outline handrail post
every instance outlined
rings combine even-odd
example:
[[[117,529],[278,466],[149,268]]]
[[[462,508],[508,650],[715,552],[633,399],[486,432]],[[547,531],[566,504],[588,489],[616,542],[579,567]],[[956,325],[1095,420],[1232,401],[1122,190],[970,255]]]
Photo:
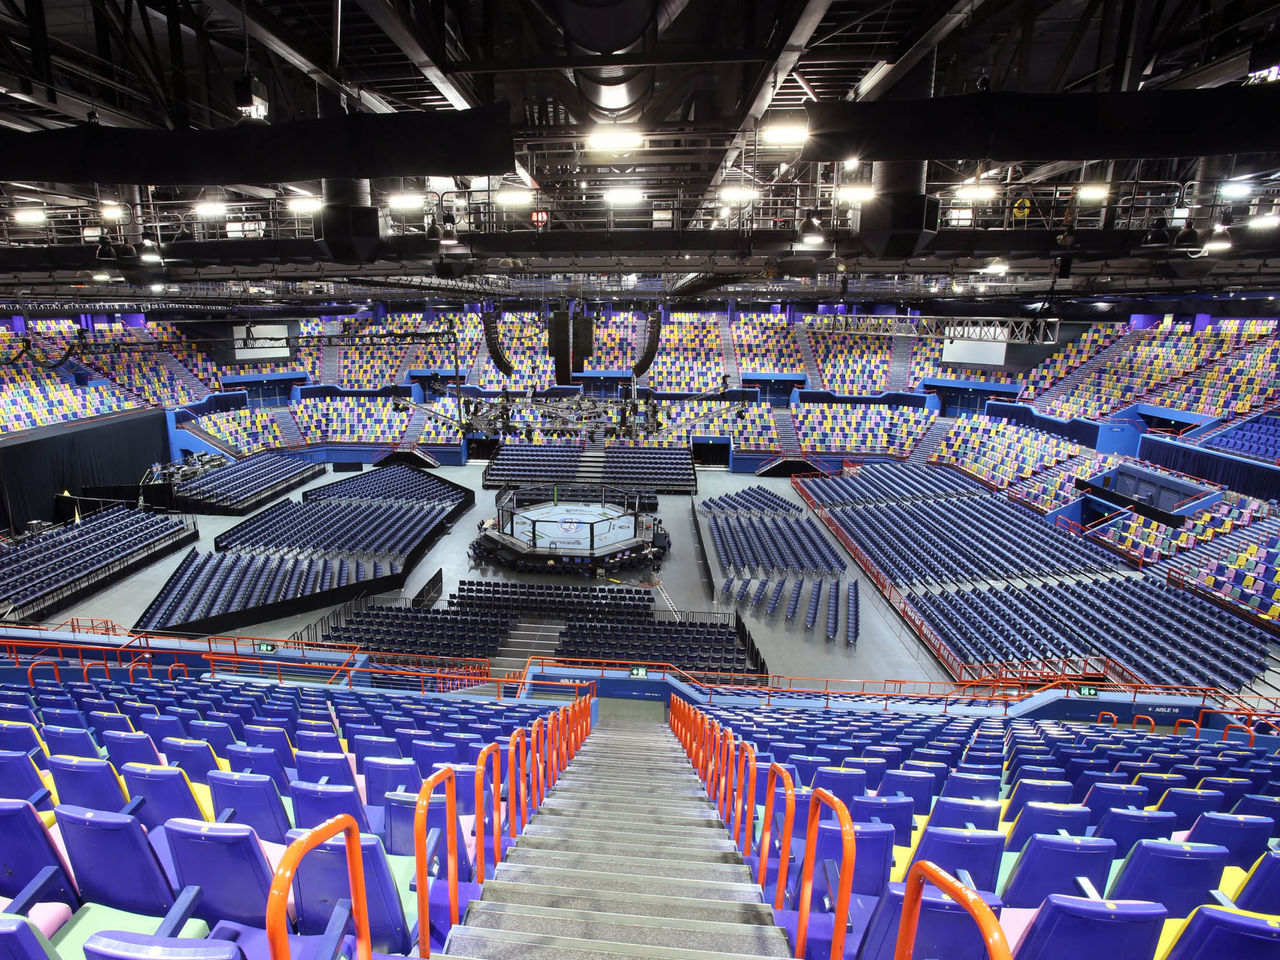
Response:
[[[724,770],[721,780],[721,798],[719,806],[719,812],[723,822],[729,823],[736,793],[736,789],[734,781],[735,761],[738,751],[736,740],[731,730],[726,729],[725,733]]]
[[[485,876],[484,776],[490,759],[492,757],[492,778],[493,850],[495,871],[501,860],[501,830],[500,807],[501,788],[500,769],[500,746],[495,741],[484,747],[477,758],[475,776],[476,806],[476,821],[475,825],[477,882],[483,883]],[[511,815],[509,797],[508,804],[508,815]]]
[[[431,774],[420,788],[415,810],[414,835],[416,866],[419,933],[419,957],[426,958],[430,956],[430,941],[429,900],[426,852],[427,828],[427,814],[432,794],[439,783],[444,782],[446,808],[445,827],[447,858],[446,865],[450,910],[450,925],[456,925],[459,919],[457,819],[455,770],[451,767],[442,767]]]
[[[1154,732],[1156,724],[1153,718],[1147,715],[1139,714],[1135,714],[1131,723],[1131,729],[1137,729],[1139,720],[1146,720],[1149,725],[1146,732]]]
[[[1220,739],[1223,741],[1230,739],[1228,735],[1231,730],[1236,729],[1243,730],[1249,734],[1249,738],[1248,745],[1253,747],[1255,739],[1255,733],[1253,729],[1246,725],[1242,724],[1228,724],[1224,729]]]
[[[509,837],[514,840],[517,834],[516,818],[512,813],[512,804],[517,802],[516,778],[518,778],[519,829],[522,833],[527,821],[528,807],[528,798],[526,780],[527,767],[526,760],[526,739],[524,727],[515,730],[509,739],[508,745],[507,778]]]
[[[542,717],[537,717],[532,725],[530,737],[530,752],[532,767],[532,780],[531,789],[533,796],[533,805],[534,809],[540,806],[545,796],[545,783],[541,750],[541,744],[545,739],[545,724]]]
[[[1114,713],[1107,711],[1103,711],[1098,714],[1096,722],[1101,725],[1103,717],[1110,717],[1112,721],[1111,727],[1115,728],[1118,724],[1118,718]]]
[[[1198,739],[1200,735],[1200,725],[1195,721],[1183,718],[1176,721],[1174,727],[1174,734],[1179,736],[1179,732],[1184,724],[1192,726],[1194,730],[1193,736]]]
[[[779,762],[775,761],[770,765],[766,787],[766,799],[762,831],[757,850],[759,861],[757,885],[764,889],[767,877],[767,865],[777,776],[782,776],[785,794],[784,821],[780,845],[780,855],[777,890],[775,900],[775,909],[782,909],[785,889],[785,878],[788,870],[795,811],[795,797],[794,788],[790,774]]]
[[[837,894],[834,900],[835,924],[833,928],[830,956],[836,958],[844,957],[844,943],[856,861],[856,839],[852,821],[845,805],[824,788],[815,788],[810,797],[805,852],[802,865],[800,899],[795,951],[796,960],[804,959],[812,897],[813,877],[821,806],[825,804],[836,814],[841,833],[842,851]],[[780,875],[779,886],[784,882]]]
[[[52,660],[38,660],[29,665],[28,672],[28,686],[34,687],[34,672],[37,667],[48,666],[53,668],[56,680],[60,683],[60,671],[58,663]]]
[[[106,674],[107,681],[110,681],[110,668],[105,661],[100,663],[96,662],[90,662],[83,665],[82,672],[82,677],[85,683],[89,682],[89,671],[91,667],[101,667]]]
[[[315,847],[339,833],[343,833],[356,937],[356,960],[372,960],[372,947],[363,862],[358,824],[350,814],[340,814],[309,831],[290,844],[274,874],[269,891],[265,923],[271,960],[290,960],[289,937],[289,903],[294,876],[302,858]],[[426,887],[425,880],[421,884],[422,890]]]
[[[1002,928],[990,908],[981,897],[932,862],[921,860],[913,864],[907,874],[902,910],[894,956],[894,960],[912,960],[922,901],[924,884],[929,881],[966,910],[979,926],[990,960],[1011,960],[1011,951]]]

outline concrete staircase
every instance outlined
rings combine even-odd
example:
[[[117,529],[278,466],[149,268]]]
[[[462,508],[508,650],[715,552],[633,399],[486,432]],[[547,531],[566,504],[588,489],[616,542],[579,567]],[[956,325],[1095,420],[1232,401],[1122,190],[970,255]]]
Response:
[[[603,440],[598,440],[584,448],[574,479],[576,483],[598,484],[603,483],[603,478],[605,458],[605,446]]]
[[[943,438],[955,423],[955,418],[943,417],[938,417],[922,437],[910,454],[908,460],[913,463],[925,463],[936,450]]]
[[[817,361],[809,334],[809,327],[802,323],[794,326],[795,333],[800,351],[804,361],[806,374],[808,378],[808,385],[810,389],[822,389],[825,385],[820,366]]]
[[[417,443],[422,436],[422,432],[430,416],[428,412],[420,408],[414,408],[412,414],[402,438],[403,443]]]
[[[323,344],[321,358],[321,374],[322,382],[328,384],[338,384],[339,370],[338,347],[332,344]]]
[[[467,374],[465,382],[469,385],[478,386],[480,382],[482,372],[490,360],[487,342],[482,336],[478,342],[475,360]]]
[[[728,314],[719,314],[719,328],[722,354],[725,372],[731,389],[741,388],[742,384],[741,374],[736,351],[736,347]]]
[[[789,407],[773,407],[771,411],[779,444],[780,451],[785,454],[800,454],[801,450],[793,416]]]
[[[511,628],[506,639],[500,645],[497,654],[489,658],[491,667],[495,673],[517,673],[523,670],[529,658],[536,656],[552,657],[560,643],[560,637],[565,625],[563,621],[535,619],[517,621]]]
[[[304,438],[290,409],[287,406],[273,409],[272,416],[278,425],[283,441],[287,447],[302,446],[305,442]]]
[[[450,934],[444,953],[484,960],[619,960],[646,957],[667,960],[714,960],[738,957],[789,957],[792,951],[729,835],[672,732],[663,724],[600,725],[589,737],[496,872]]]
[[[199,398],[207,396],[210,392],[209,386],[175,356],[167,351],[159,351],[155,355],[177,380],[185,386],[191,394]],[[149,342],[156,342],[154,337],[146,327],[131,328],[138,340]]]
[[[893,338],[890,356],[890,367],[888,381],[888,387],[892,390],[904,390],[908,388],[912,353],[915,339],[911,337],[898,336]]]

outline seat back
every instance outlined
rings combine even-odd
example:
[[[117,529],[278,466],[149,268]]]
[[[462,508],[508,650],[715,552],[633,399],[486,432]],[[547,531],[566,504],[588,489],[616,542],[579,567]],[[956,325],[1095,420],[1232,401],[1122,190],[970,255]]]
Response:
[[[1073,785],[1069,782],[1057,780],[1024,779],[1017,782],[1010,795],[1008,804],[1002,819],[1008,821],[1014,821],[1022,809],[1028,802],[1070,803]]]
[[[417,795],[408,793],[388,793],[386,797],[385,837],[387,854],[398,856],[415,856],[414,824],[416,813]],[[445,801],[441,791],[437,791],[428,807],[426,822],[428,831],[435,829],[443,831],[447,827],[454,830],[456,847],[458,854],[458,880],[470,882],[474,876],[473,866],[459,821],[456,817],[451,824],[446,824]],[[442,834],[437,856],[428,866],[429,875],[444,876],[447,836]]]
[[[210,823],[184,818],[175,818],[166,825],[166,837],[173,855],[175,872],[179,886],[200,885],[202,893],[195,910],[196,915],[211,925],[224,920],[261,928],[266,912],[267,896],[271,885],[272,871],[263,854],[258,838],[250,826],[237,823]]]
[[[262,840],[274,843],[284,843],[286,834],[291,827],[287,812],[274,782],[267,775],[216,771],[208,776],[214,815],[218,816],[228,809],[235,809],[235,822],[249,824]]]
[[[1149,792],[1146,787],[1115,783],[1098,783],[1092,786],[1082,802],[1085,807],[1089,809],[1089,826],[1096,825],[1107,811],[1114,808],[1134,807],[1140,809],[1144,808],[1148,802]]]
[[[409,753],[424,778],[430,776],[436,764],[454,764],[459,762],[459,754],[457,745],[449,742],[415,739],[410,741],[409,748]]]
[[[47,788],[35,763],[27,753],[10,750],[0,750],[0,798],[5,798],[26,801]],[[51,800],[45,799],[38,804],[40,809],[49,809],[52,805]]]
[[[1012,825],[1006,843],[1007,849],[1012,852],[1020,852],[1030,837],[1037,833],[1055,833],[1064,829],[1071,836],[1084,836],[1088,825],[1089,809],[1081,805],[1033,802],[1025,805]]]
[[[1193,824],[1186,838],[1188,842],[1219,844],[1227,848],[1229,865],[1246,869],[1250,867],[1267,848],[1274,824],[1271,817],[1206,812],[1200,815]]]
[[[1260,913],[1280,915],[1280,851],[1269,850],[1257,859],[1231,897],[1239,909]]]
[[[342,745],[338,736],[328,724],[329,729],[305,729],[300,725],[295,734],[295,753],[303,751],[325,753],[344,753]]]
[[[128,799],[123,782],[112,764],[106,760],[54,755],[49,758],[49,770],[52,775],[61,805],[70,804],[95,810],[117,812],[121,810]]]
[[[1200,790],[1192,788],[1172,788],[1165,791],[1156,807],[1157,810],[1173,812],[1176,818],[1176,831],[1189,830],[1195,821],[1202,813],[1222,810],[1225,803],[1225,795],[1219,790]]]
[[[330,785],[343,785],[355,787],[356,783],[350,761],[344,753],[320,753],[297,750],[295,754],[298,780],[311,783],[318,783],[324,780]]]
[[[1074,880],[1078,877],[1087,877],[1099,892],[1104,890],[1117,848],[1113,840],[1094,837],[1064,837],[1047,834],[1034,834],[1029,839],[1013,866],[1001,895],[1007,907],[1036,908],[1049,894],[1084,895]]]
[[[42,899],[64,903],[74,909],[79,906],[80,901],[72,872],[35,808],[24,800],[0,799],[0,896],[12,899],[45,867],[54,867],[55,880]]]
[[[183,770],[191,781],[198,783],[206,783],[209,773],[220,768],[211,746],[207,741],[173,737],[167,737],[162,740],[161,745],[169,764]]]
[[[78,757],[97,758],[101,755],[90,731],[82,727],[67,727],[46,725],[42,731],[44,741],[50,755],[60,755]]]
[[[208,819],[208,813],[201,806],[184,771],[176,767],[128,763],[122,769],[126,787],[131,796],[142,796],[145,802],[138,810],[138,816],[149,829],[164,826],[169,819],[177,817],[198,820]]]
[[[1226,957],[1235,960],[1272,960],[1280,951],[1280,927],[1272,916],[1213,906],[1202,906],[1192,913],[1162,960],[1221,960]]]
[[[264,747],[274,751],[282,767],[291,769],[294,765],[294,751],[292,743],[287,732],[283,727],[254,724],[249,724],[244,727],[245,743],[249,746]]]
[[[1221,845],[1151,840],[1140,840],[1124,860],[1107,893],[1108,898],[1147,900],[1162,903],[1174,919],[1188,916],[1196,907],[1210,900],[1210,891],[1217,888],[1228,859],[1228,850]]]
[[[853,823],[856,851],[852,891],[855,896],[880,896],[889,880],[893,856],[894,830],[889,824]],[[827,861],[833,861],[838,871],[843,853],[843,838],[838,823],[820,823],[815,858],[813,903],[816,909],[821,909],[822,897],[828,893],[827,874],[822,866]],[[789,900],[797,903],[802,864],[793,860],[789,880]]]
[[[994,801],[999,799],[1001,784],[999,777],[968,773],[954,772],[946,778],[940,796],[946,798],[974,799],[988,801]]]
[[[930,885],[925,884],[916,936],[914,955],[918,957],[944,957],[948,960],[987,960],[986,944],[978,926],[960,904],[955,902]],[[890,883],[872,911],[855,960],[893,960],[902,910],[905,888],[903,883]],[[1001,902],[994,894],[979,891],[978,895],[998,913]]]
[[[136,728],[150,735],[154,741],[158,742],[167,737],[185,739],[188,735],[184,725],[180,719],[168,714],[145,714],[140,716],[134,721]]]
[[[1176,827],[1176,816],[1170,811],[1162,811],[1123,808],[1114,808],[1105,812],[1095,828],[1093,835],[1114,840],[1117,845],[1117,856],[1125,857],[1137,842],[1144,840],[1170,839]]]
[[[366,773],[364,765],[367,759],[373,757],[400,759],[402,755],[398,744],[394,738],[368,735],[361,735],[350,738],[351,753],[355,757],[357,773]]]
[[[931,806],[935,779],[931,774],[920,771],[906,770],[888,770],[882,777],[878,792],[879,796],[890,796],[901,795],[911,797],[914,804],[914,812],[918,814],[927,814]]]
[[[173,904],[173,890],[138,818],[128,815],[63,804],[58,808],[58,822],[71,865],[85,900],[117,909],[150,916],[163,916]]]
[[[216,756],[223,757],[226,747],[236,743],[237,739],[230,725],[225,722],[205,720],[193,720],[188,723],[188,730],[192,738],[203,740],[209,744]]]
[[[281,763],[278,752],[272,748],[239,744],[233,744],[226,748],[226,759],[233,772],[254,773],[269,776],[275,783],[278,790],[283,794],[289,792],[290,782],[286,769]]]
[[[318,935],[323,933],[337,902],[350,896],[344,837],[335,837],[315,848],[299,863],[293,885],[298,932],[304,935]],[[410,931],[381,840],[374,836],[362,834],[360,841],[366,888],[366,900],[373,951],[379,954],[406,954],[411,946]],[[306,834],[304,830],[294,830],[287,835],[290,842]]]
[[[339,814],[349,814],[355,819],[362,834],[371,832],[366,813],[354,786],[311,783],[299,780],[294,782],[291,788],[296,826],[302,828],[314,827]]]
[[[421,787],[422,779],[417,766],[411,759],[374,756],[365,761],[364,771],[367,800],[371,806],[386,806],[386,793],[393,792],[415,792]]]
[[[36,924],[25,916],[5,914],[0,914],[0,960],[60,960],[58,953],[52,946]]]
[[[161,765],[161,757],[149,735],[142,732],[108,731],[102,734],[103,742],[110,760],[119,769],[129,762],[156,765]]]
[[[813,783],[814,788],[822,788],[827,790],[835,797],[843,802],[847,808],[855,797],[864,796],[866,791],[866,776],[865,771],[827,766],[823,766],[815,772]]]
[[[968,870],[978,890],[994,892],[1004,849],[1004,836],[997,831],[927,826],[924,830],[912,858],[912,863],[922,860],[930,861],[953,875],[960,870]]]
[[[935,802],[928,821],[929,826],[964,828],[970,826],[983,830],[994,830],[998,828],[1001,809],[998,801],[992,801],[942,796]]]
[[[1077,960],[1084,944],[1093,955],[1113,960],[1150,960],[1154,953],[1167,913],[1159,904],[1125,901],[1098,901],[1076,896],[1051,894],[1044,902],[1014,950],[1018,960]]]

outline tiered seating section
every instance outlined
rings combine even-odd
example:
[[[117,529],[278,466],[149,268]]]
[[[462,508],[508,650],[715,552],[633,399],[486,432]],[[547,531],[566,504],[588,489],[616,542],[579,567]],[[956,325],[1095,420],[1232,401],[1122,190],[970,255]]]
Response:
[[[1080,454],[1081,448],[1077,445],[1034,429],[1015,424],[1000,418],[978,416],[958,419],[942,440],[930,461],[955,466],[995,488],[1003,489]]]
[[[170,546],[195,536],[194,526],[177,516],[144,512],[119,506],[107,509],[36,536],[5,542],[0,548],[0,616],[13,621],[53,609],[86,591],[93,583],[145,563]]]
[[[454,503],[460,498],[456,488],[429,473],[404,465],[383,467],[305,491],[302,497],[304,502],[334,499],[354,499],[426,503]]]
[[[450,505],[445,503],[426,505],[378,501],[325,499],[302,502],[286,501],[273,505],[218,537],[214,545],[220,550],[287,550],[336,554],[404,558],[444,516]]]
[[[395,383],[409,348],[409,344],[395,341],[382,341],[355,345],[338,346],[338,371],[339,385],[348,389],[376,389]],[[420,314],[398,314],[387,316],[383,324],[370,324],[354,330],[355,334],[374,335],[389,333],[408,333],[416,331],[422,319]]]
[[[1057,509],[1079,498],[1082,494],[1075,486],[1075,479],[1091,477],[1112,469],[1120,462],[1120,458],[1112,455],[1092,455],[1082,454],[1073,457],[1056,466],[1027,478],[1007,488],[1010,497],[1043,513]]]
[[[508,484],[571,482],[576,478],[583,450],[582,445],[532,445],[504,443],[496,456],[484,472],[484,485],[498,487]]]
[[[16,363],[0,364],[0,433],[11,433],[68,421],[106,415],[143,406],[142,402],[111,383],[79,388],[55,371],[37,366],[25,357]],[[8,330],[0,327],[0,357],[13,357],[21,348],[21,342]]]
[[[1025,375],[1022,399],[1033,399],[1090,360],[1100,351],[1113,343],[1127,331],[1123,324],[1099,324],[1091,327],[1081,336],[1043,361]]]
[[[696,478],[692,456],[687,448],[662,448],[638,447],[610,440],[606,442],[603,470],[603,482],[608,485],[635,486],[653,489],[659,492],[696,492]]]
[[[285,441],[274,415],[271,411],[261,408],[241,408],[232,410],[206,414],[187,426],[192,426],[214,438],[241,455],[248,455],[285,446]],[[288,417],[287,411],[281,414]]]
[[[460,444],[463,438],[461,431],[456,424],[457,412],[456,398],[437,398],[427,405],[440,416],[438,417],[424,417],[422,425],[422,429],[417,439],[419,443],[426,445],[444,445],[455,446]]]
[[[343,645],[357,646],[383,664],[411,665],[417,657],[482,658],[495,655],[510,629],[513,620],[508,614],[489,611],[481,604],[456,608],[423,608],[371,605],[349,617],[346,622],[326,636],[327,642]]]
[[[1263,335],[1263,330],[1247,326],[1219,326],[1194,334],[1166,329],[1133,339],[1107,357],[1096,369],[1065,393],[1048,404],[1047,413],[1062,418],[1078,417],[1098,420],[1168,383],[1177,380],[1238,348],[1244,339],[1254,340]]]
[[[951,498],[987,492],[982,485],[971,478],[952,470],[912,463],[894,464],[871,464],[860,465],[850,476],[806,477],[800,481],[801,488],[818,503],[831,506],[860,504],[897,503]]]
[[[1272,532],[1255,542],[1244,545],[1208,562],[1194,574],[1195,584],[1248,614],[1272,622],[1280,619],[1280,534]]]
[[[711,314],[692,314],[676,312],[668,315],[660,334],[658,351],[646,377],[648,386],[655,391],[691,394],[704,393],[721,387],[725,373],[718,316]]]
[[[876,394],[888,389],[892,343],[891,338],[865,336],[827,327],[819,316],[807,317],[809,342],[822,376],[822,383],[813,385],[841,395],[860,396]]]
[[[545,390],[555,384],[554,361],[548,353],[547,328],[546,320],[533,313],[504,313],[499,322],[499,333],[505,352],[513,367],[513,374],[505,378],[494,366],[491,358],[487,358],[479,379],[481,389],[492,391],[508,390],[517,392]]]
[[[827,957],[830,947],[842,837],[833,815],[807,825],[809,803],[819,787],[839,799],[850,816],[858,866],[848,912],[844,956],[870,960],[892,956],[903,911],[904,880],[911,864],[924,860],[966,880],[998,918],[1011,955],[1023,960],[1094,956],[1123,960],[1208,960],[1228,953],[1260,960],[1277,950],[1276,915],[1280,886],[1280,855],[1269,847],[1280,823],[1276,758],[1261,745],[1039,720],[758,707],[721,701],[718,693],[705,717],[756,747],[756,794],[745,794],[753,828],[771,814],[767,848],[762,838],[749,863],[767,862],[765,903],[782,902],[789,931],[801,899],[806,824],[817,845],[815,860],[833,862],[830,872],[813,871],[809,942],[813,957]],[[949,898],[924,894],[914,946],[919,956],[984,958],[989,941]],[[770,799],[764,772],[772,762],[783,765],[794,786],[794,825],[785,833],[783,785]]]
[[[791,405],[797,437],[803,451],[818,453],[842,453],[870,457],[889,457],[905,459],[932,424],[937,414],[922,408],[896,407],[880,404],[818,404],[805,403]]]
[[[475,362],[482,334],[481,317],[479,313],[440,312],[433,323],[424,323],[420,314],[409,315],[409,319],[424,332],[443,332],[448,331],[451,321],[458,336],[458,363],[464,377]],[[404,360],[407,370],[434,370],[451,372],[456,368],[452,340],[441,340],[422,343],[407,344]]]
[[[1188,517],[1181,526],[1172,526],[1129,512],[1112,522],[1093,529],[1090,534],[1106,541],[1141,565],[1161,562],[1178,553],[1195,549],[1239,528],[1248,526],[1267,512],[1264,504],[1244,498],[1229,500],[1225,498],[1211,508],[1203,509]]]
[[[738,314],[732,330],[739,368],[742,375],[773,373],[796,375],[805,373],[804,359],[793,326],[784,314]]]
[[[1280,361],[1280,341],[1273,336],[1269,339],[1256,341],[1183,379],[1167,385],[1143,397],[1143,402],[1217,417],[1235,418],[1273,403],[1279,397],[1275,373]],[[1260,328],[1249,327],[1245,331],[1246,338],[1260,332]]]
[[[358,397],[345,396],[330,398],[304,398],[290,408],[305,442],[309,444],[343,443],[388,444],[402,441],[412,414],[408,409],[398,410],[391,399],[382,397]]]
[[[1232,454],[1272,462],[1280,462],[1280,415],[1267,414],[1247,421],[1213,436],[1204,442],[1204,446]]]
[[[666,422],[661,442],[683,444],[698,436],[728,437],[736,449],[750,451],[772,451],[778,449],[779,445],[771,407],[766,403],[732,404],[722,401],[700,400],[684,400],[672,403],[665,412]]]
[[[593,324],[592,354],[584,360],[583,371],[610,371],[631,370],[639,352],[643,350],[643,343],[640,336],[640,323],[637,315],[629,312],[616,312],[611,318],[597,317]]]
[[[238,510],[295,487],[324,471],[323,467],[290,455],[271,453],[261,453],[216,469],[177,485],[176,492],[188,508],[201,512],[219,512],[219,508]]]
[[[209,391],[190,371],[182,371],[176,357],[159,352],[125,352],[95,353],[85,359],[87,364],[115,381],[125,389],[153,405],[168,407],[182,406],[202,399]],[[88,340],[100,342],[147,342],[151,339],[139,328],[116,324],[106,324],[85,332]],[[178,372],[185,372],[187,377],[180,376]]]

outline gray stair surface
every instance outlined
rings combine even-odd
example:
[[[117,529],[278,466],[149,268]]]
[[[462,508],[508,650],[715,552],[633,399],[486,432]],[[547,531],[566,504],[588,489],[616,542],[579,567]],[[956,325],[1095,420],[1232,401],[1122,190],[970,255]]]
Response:
[[[449,937],[444,953],[484,960],[546,960],[564,956],[594,960],[731,960],[735,957],[788,957],[792,951],[735,845],[673,734],[664,724],[615,724],[595,729],[530,822]]]

